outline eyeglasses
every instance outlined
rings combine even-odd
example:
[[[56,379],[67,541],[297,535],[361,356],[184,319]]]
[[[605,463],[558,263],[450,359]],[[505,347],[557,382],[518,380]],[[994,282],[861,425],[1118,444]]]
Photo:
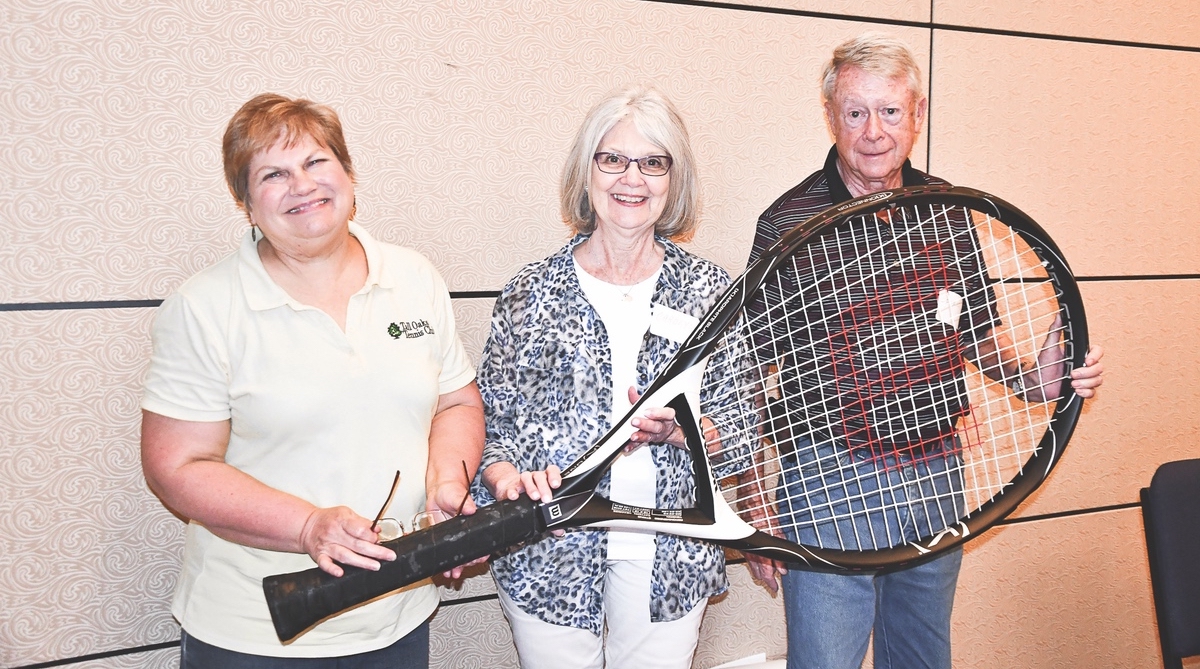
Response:
[[[899,125],[909,113],[906,107],[898,106],[886,106],[876,110],[867,109],[856,106],[852,106],[840,110],[840,116],[844,125],[849,128],[856,129],[864,125],[873,113],[879,118],[881,122],[889,126]]]
[[[390,541],[409,534],[427,529],[438,523],[448,520],[453,517],[440,510],[422,512],[415,514],[407,526],[401,521],[391,518],[381,518],[377,521],[378,537],[380,542]]]
[[[662,176],[668,174],[673,162],[672,157],[665,155],[651,155],[638,158],[631,158],[620,154],[607,152],[599,152],[594,154],[594,161],[601,172],[612,174],[625,173],[631,163],[636,163],[641,174],[645,176]]]
[[[379,541],[390,541],[405,535],[427,529],[438,523],[460,515],[470,495],[470,488],[471,478],[464,460],[463,469],[467,482],[467,492],[453,516],[440,509],[416,513],[407,527],[400,521],[393,518],[384,518],[383,514],[390,504],[395,493],[401,476],[400,470],[396,472],[389,494],[371,526],[372,531],[378,530]]]

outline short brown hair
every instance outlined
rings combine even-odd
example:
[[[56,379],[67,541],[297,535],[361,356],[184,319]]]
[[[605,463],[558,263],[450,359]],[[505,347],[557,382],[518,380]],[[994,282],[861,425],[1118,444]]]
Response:
[[[227,184],[238,205],[249,214],[249,165],[254,156],[270,148],[281,140],[289,147],[307,137],[332,152],[350,178],[354,179],[352,162],[346,146],[340,121],[336,113],[330,107],[300,98],[293,99],[275,93],[265,93],[256,96],[244,104],[229,121],[223,137],[222,146],[224,171]]]
[[[655,233],[675,241],[686,241],[692,237],[698,219],[699,195],[693,156],[686,127],[677,109],[661,92],[649,87],[636,85],[611,92],[590,110],[579,130],[564,166],[560,187],[560,212],[565,223],[576,233],[592,233],[597,223],[586,188],[589,183],[594,154],[604,135],[621,121],[628,118],[637,130],[651,143],[659,147],[673,159],[665,209],[655,224]]]

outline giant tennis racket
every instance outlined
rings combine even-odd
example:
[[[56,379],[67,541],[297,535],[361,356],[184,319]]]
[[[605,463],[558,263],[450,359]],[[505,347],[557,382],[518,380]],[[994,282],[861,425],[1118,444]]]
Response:
[[[1065,259],[1043,230],[1025,214],[991,195],[961,187],[921,187],[882,192],[834,207],[812,218],[779,240],[727,290],[630,412],[567,470],[552,502],[504,501],[385,544],[399,556],[376,572],[350,568],[338,579],[316,569],[264,578],[264,590],[279,638],[288,640],[327,616],[489,553],[538,537],[549,529],[582,526],[638,527],[699,538],[817,569],[855,571],[893,568],[954,548],[1002,519],[1044,480],[1059,458],[1075,426],[1082,401],[1070,388],[1068,375],[1083,362],[1088,346],[1083,304]],[[693,462],[695,501],[689,508],[647,509],[611,502],[594,490],[635,430],[629,421],[644,405],[674,407]]]

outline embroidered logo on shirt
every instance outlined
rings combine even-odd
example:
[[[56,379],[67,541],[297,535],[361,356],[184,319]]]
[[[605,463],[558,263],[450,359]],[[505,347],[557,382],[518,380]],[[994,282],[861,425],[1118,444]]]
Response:
[[[427,334],[431,335],[436,334],[430,325],[427,320],[403,321],[399,323],[393,322],[389,325],[387,331],[389,335],[395,339],[399,339],[402,335],[407,338],[416,338]]]

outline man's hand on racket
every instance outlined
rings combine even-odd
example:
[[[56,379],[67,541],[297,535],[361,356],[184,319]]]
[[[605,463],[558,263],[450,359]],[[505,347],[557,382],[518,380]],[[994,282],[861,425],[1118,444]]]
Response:
[[[625,447],[625,452],[631,452],[644,443],[666,443],[683,449],[687,448],[686,437],[682,429],[675,420],[675,410],[668,407],[647,408],[641,416],[632,418],[631,424],[639,429],[630,436],[631,443]],[[720,437],[713,422],[706,416],[702,416],[700,420],[706,447],[709,453],[717,453],[721,448]],[[635,404],[641,397],[632,385],[627,391],[631,404]]]
[[[744,556],[753,579],[763,585],[773,595],[778,592],[782,582],[782,575],[788,572],[783,563],[754,553],[746,552]]]
[[[1061,345],[1063,325],[1061,314],[1053,323],[1040,351],[1034,369],[1024,372],[1022,380],[1026,391],[1026,396],[1033,401],[1046,401],[1057,398],[1062,394],[1063,367],[1065,354]],[[1095,389],[1103,383],[1101,360],[1103,356],[1103,349],[1098,345],[1092,345],[1086,355],[1083,367],[1072,370],[1070,377],[1071,387],[1080,397],[1086,399],[1095,395]]]
[[[631,444],[625,448],[627,452],[634,450],[642,443],[667,443],[682,448],[686,448],[685,434],[676,422],[674,409],[668,407],[646,408],[641,416],[632,418],[631,424],[639,429],[630,436]],[[642,397],[632,385],[628,390],[628,397],[631,404],[635,404]]]
[[[1103,382],[1103,366],[1101,360],[1103,356],[1103,349],[1099,344],[1090,346],[1085,359],[1085,366],[1071,371],[1071,386],[1081,398],[1092,398],[1095,394],[1095,389],[1101,386]]]
[[[736,487],[739,492],[738,508],[740,517],[756,529],[764,533],[783,538],[783,532],[777,521],[777,512],[769,498],[762,482],[768,478],[760,463],[752,469],[738,473]],[[773,595],[778,592],[782,582],[782,575],[788,572],[783,563],[751,552],[743,553],[753,579],[768,589]]]

